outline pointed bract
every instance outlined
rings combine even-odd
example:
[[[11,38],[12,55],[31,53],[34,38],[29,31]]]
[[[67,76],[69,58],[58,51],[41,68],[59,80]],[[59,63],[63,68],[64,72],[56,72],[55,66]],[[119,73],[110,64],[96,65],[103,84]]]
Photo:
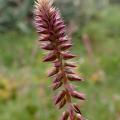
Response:
[[[58,96],[57,96],[55,100],[55,104],[58,104],[60,101],[61,103],[61,101],[64,97],[66,93],[65,91],[61,91]]]
[[[47,44],[40,47],[43,49],[48,50],[54,50],[54,48],[51,44]]]
[[[59,107],[60,110],[66,103],[67,102],[65,98],[60,102]]]
[[[75,112],[81,114],[81,112],[78,105],[77,104],[73,104],[73,109],[74,107]]]
[[[51,71],[48,75],[48,77],[50,77],[58,73],[59,71],[59,69],[57,68],[55,68],[52,70]]]
[[[53,90],[55,90],[61,87],[62,86],[62,82],[61,81],[59,82],[53,83],[52,86]]]
[[[49,53],[46,57],[44,57],[43,61],[46,62],[48,62],[56,60],[56,55],[52,52],[53,53]]]
[[[47,34],[43,34],[45,35],[41,35],[39,39],[39,41],[49,41],[49,35]]]
[[[81,81],[84,80],[76,75],[70,74],[69,74],[68,77],[69,80],[72,81]]]
[[[65,50],[69,49],[72,45],[73,44],[62,44],[60,47],[61,50]]]
[[[75,72],[73,70],[66,68],[65,69],[66,74],[75,74]]]
[[[71,94],[72,97],[77,98],[81,100],[85,100],[85,94],[75,91],[72,91]]]
[[[76,57],[76,56],[70,53],[66,52],[62,52],[61,54],[62,54],[64,60],[72,59],[72,58]]]

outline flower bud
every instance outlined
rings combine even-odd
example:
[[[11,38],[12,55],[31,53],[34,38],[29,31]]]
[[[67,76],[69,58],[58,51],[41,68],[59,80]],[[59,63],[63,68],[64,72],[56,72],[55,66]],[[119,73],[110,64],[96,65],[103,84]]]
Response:
[[[81,100],[85,100],[85,94],[75,91],[73,91],[72,93],[71,91],[71,96],[75,98],[77,98]]]
[[[53,90],[55,90],[62,86],[62,82],[61,81],[59,82],[53,83],[52,86]]]
[[[40,48],[47,50],[53,50],[54,48],[51,44],[47,44],[43,46]]]
[[[48,75],[48,77],[50,77],[58,73],[59,71],[59,69],[57,68],[55,68],[52,70],[51,71]]]
[[[66,103],[67,102],[65,98],[60,102],[59,107],[60,110]]]
[[[43,61],[46,62],[48,62],[56,60],[56,55],[52,52],[50,53],[45,57],[44,57]]]
[[[62,44],[60,47],[61,50],[65,50],[69,49],[72,45],[73,44],[69,44],[65,43],[67,44]]]
[[[73,104],[73,109],[74,107],[75,112],[81,114],[81,112],[78,105],[77,104]]]
[[[58,104],[64,97],[66,93],[64,90],[60,92],[58,96],[57,96],[55,100],[55,104]]]
[[[69,74],[68,77],[69,80],[72,81],[81,81],[84,80],[76,75],[70,74]]]
[[[49,34],[42,34],[39,39],[39,41],[49,41],[49,36],[50,38]]]

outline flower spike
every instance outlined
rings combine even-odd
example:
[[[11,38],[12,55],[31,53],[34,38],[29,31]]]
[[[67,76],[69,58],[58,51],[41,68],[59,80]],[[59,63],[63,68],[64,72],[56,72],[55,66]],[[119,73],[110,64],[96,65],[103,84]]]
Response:
[[[61,88],[60,92],[56,96],[54,100],[55,105],[57,105],[59,109],[63,108],[65,105],[67,109],[64,113],[63,111],[63,113],[60,120],[83,120],[79,106],[76,104],[74,103],[73,105],[72,100],[74,98],[76,98],[80,100],[85,100],[85,95],[82,93],[75,91],[75,87],[71,84],[70,83],[71,81],[78,82],[82,81],[83,79],[80,77],[73,71],[76,66],[75,63],[70,62],[66,61],[72,59],[76,56],[72,54],[71,54],[69,50],[71,48],[72,44],[71,45],[71,40],[66,33],[66,27],[62,18],[59,10],[54,7],[53,6],[53,0],[36,0],[35,5],[34,14],[34,18],[35,26],[39,36],[39,41],[41,44],[41,48],[50,52],[45,56],[43,60],[45,62],[50,62],[52,63],[54,67],[50,72],[48,76],[53,78],[52,87],[53,90],[56,90]]]

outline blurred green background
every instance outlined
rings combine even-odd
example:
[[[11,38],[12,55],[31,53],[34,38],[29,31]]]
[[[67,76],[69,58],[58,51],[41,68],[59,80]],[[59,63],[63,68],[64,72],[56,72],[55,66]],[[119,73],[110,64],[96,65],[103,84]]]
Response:
[[[78,66],[77,72],[86,78],[84,83],[77,84],[77,89],[86,93],[87,99],[85,102],[80,103],[81,109],[86,119],[91,120],[120,120],[120,0],[56,0],[55,5],[61,10],[64,20],[68,27],[68,34],[72,37],[73,45],[72,52],[76,54],[78,58],[74,59]],[[51,80],[47,76],[47,72],[51,64],[42,63],[42,58],[45,53],[39,48],[37,39],[38,37],[33,26],[33,15],[32,15],[34,0],[0,0],[0,120],[57,120],[61,114],[63,110],[59,111],[53,104],[53,98],[52,100],[53,93],[50,88]]]

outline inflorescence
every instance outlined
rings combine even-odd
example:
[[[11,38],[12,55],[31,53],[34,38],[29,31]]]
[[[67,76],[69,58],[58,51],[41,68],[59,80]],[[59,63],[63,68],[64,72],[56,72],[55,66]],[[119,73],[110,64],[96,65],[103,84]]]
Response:
[[[59,11],[59,10],[54,7],[53,6],[53,2],[52,2],[49,0],[37,0],[35,3],[34,15],[35,17],[35,24],[37,31],[39,35],[39,40],[41,44],[41,48],[45,50],[49,51],[48,55],[44,57],[43,61],[46,62],[51,62],[53,65],[54,66],[52,71],[47,75],[53,79],[52,84],[52,88],[54,91],[58,89],[59,90],[58,95],[55,96],[54,101],[55,105],[57,105],[59,109],[63,108],[65,105],[66,109],[64,113],[63,111],[63,115],[62,115],[60,120],[82,120],[85,118],[83,118],[78,104],[72,103],[72,99],[75,98],[82,100],[86,99],[85,98],[85,95],[82,93],[76,91],[74,86],[69,82],[73,81],[77,81],[75,82],[83,81],[83,79],[75,74],[74,69],[76,67],[75,63],[70,62],[70,58],[71,59],[75,57],[75,55],[71,54],[69,50],[71,47],[72,46],[70,38],[67,36],[66,31],[66,27]]]

